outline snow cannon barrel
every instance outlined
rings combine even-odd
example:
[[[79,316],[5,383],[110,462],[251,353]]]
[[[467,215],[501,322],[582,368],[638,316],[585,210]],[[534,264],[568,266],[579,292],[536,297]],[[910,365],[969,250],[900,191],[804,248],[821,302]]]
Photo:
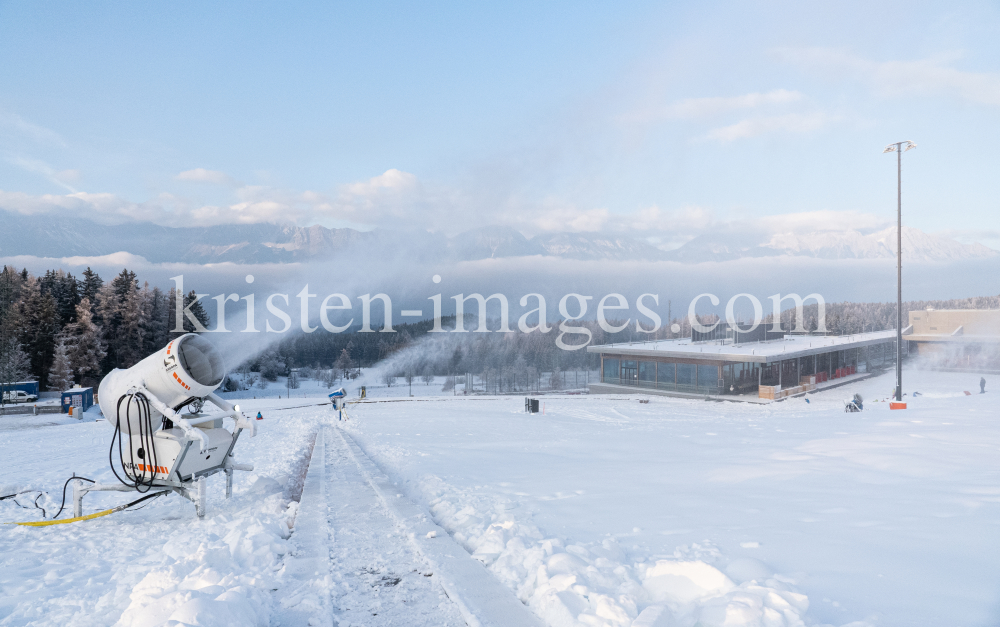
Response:
[[[127,369],[113,369],[102,381],[99,388],[99,403],[103,414],[113,429],[120,420],[121,433],[132,434],[139,433],[141,421],[146,419],[145,415],[140,416],[140,404],[129,401],[127,395],[137,388],[144,388],[166,406],[177,411],[196,399],[203,399],[219,387],[226,374],[223,358],[217,349],[205,339],[195,334],[186,334],[172,341],[165,347]],[[162,414],[151,408],[151,421],[159,422]],[[119,406],[119,399],[126,397]]]

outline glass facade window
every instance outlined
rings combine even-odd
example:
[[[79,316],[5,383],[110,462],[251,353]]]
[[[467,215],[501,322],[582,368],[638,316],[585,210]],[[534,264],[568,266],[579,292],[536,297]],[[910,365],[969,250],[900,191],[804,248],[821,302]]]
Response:
[[[699,392],[710,393],[718,393],[718,367],[714,365],[698,365],[698,388]]]
[[[656,378],[656,362],[648,361],[640,361],[638,365],[638,385],[646,387],[654,387]]]
[[[620,363],[618,359],[613,359],[605,358],[603,361],[603,366],[602,381],[610,383],[617,383],[619,380],[619,371]]]
[[[716,364],[697,364],[605,357],[602,362],[601,380],[610,384],[628,385],[660,390],[699,394],[744,394],[756,392],[759,372],[763,375],[763,385],[776,384],[780,368],[785,379],[783,383],[791,386],[796,374],[796,359],[764,366],[747,362]],[[807,359],[802,359],[800,365],[803,369]],[[718,385],[721,377],[723,384],[721,389]],[[854,351],[858,356],[862,356],[861,351]],[[774,383],[768,383],[768,379],[774,379]],[[842,358],[851,356],[846,354]]]
[[[676,365],[677,375],[677,391],[690,392],[696,391],[696,382],[697,370],[694,364],[679,363]]]
[[[657,388],[660,389],[673,390],[675,387],[675,363],[657,363]]]

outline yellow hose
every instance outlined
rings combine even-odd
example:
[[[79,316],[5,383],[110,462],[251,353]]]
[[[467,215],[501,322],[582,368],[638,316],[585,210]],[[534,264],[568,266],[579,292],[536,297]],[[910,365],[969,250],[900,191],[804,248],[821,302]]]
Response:
[[[1,523],[7,525],[14,525],[38,527],[71,523],[99,518],[125,509],[145,500],[166,494],[170,490],[163,491],[148,495],[126,504],[117,507],[92,514],[83,516],[66,519],[52,520],[32,522],[15,522]]]
[[[92,519],[105,516],[115,512],[119,508],[114,508],[92,514],[73,518],[57,520],[30,522],[23,522],[3,523],[25,526],[32,526],[36,527],[70,523]]]

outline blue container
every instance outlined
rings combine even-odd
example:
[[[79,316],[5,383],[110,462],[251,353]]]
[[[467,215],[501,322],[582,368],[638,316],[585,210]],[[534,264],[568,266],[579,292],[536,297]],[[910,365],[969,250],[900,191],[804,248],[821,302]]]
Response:
[[[30,395],[34,395],[37,397],[39,393],[39,381],[25,381],[4,385],[4,391],[16,390],[20,390],[25,392]]]
[[[94,396],[92,387],[86,388],[74,388],[70,390],[62,392],[61,399],[61,413],[68,413],[70,406],[80,409],[74,409],[74,413],[78,411],[87,411],[94,403]]]

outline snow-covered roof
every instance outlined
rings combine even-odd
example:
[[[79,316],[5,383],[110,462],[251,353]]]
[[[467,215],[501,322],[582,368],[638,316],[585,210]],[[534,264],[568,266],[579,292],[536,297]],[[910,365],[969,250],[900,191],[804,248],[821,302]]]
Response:
[[[769,363],[787,359],[814,355],[893,341],[897,335],[895,330],[882,331],[838,336],[798,335],[786,335],[780,340],[739,344],[732,344],[730,340],[718,340],[693,343],[690,338],[599,345],[587,347],[588,352],[643,357],[693,359],[715,361]]]

